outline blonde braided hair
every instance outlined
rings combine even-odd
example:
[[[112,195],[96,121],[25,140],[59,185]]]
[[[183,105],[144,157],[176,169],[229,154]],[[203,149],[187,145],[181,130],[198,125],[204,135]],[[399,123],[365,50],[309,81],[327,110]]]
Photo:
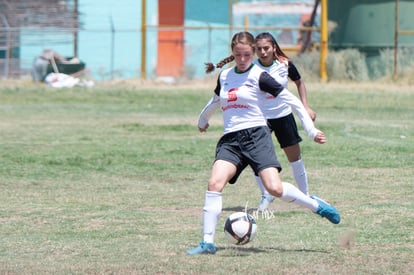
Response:
[[[253,52],[255,51],[255,40],[252,34],[248,32],[239,32],[234,35],[232,39],[231,46],[232,51],[234,47],[234,46],[238,44],[239,43],[252,46]],[[221,68],[228,63],[232,62],[235,59],[233,55],[231,55],[223,59],[218,63],[215,66],[212,62],[205,63],[205,69],[206,73],[210,73],[214,71],[216,67],[217,68]]]

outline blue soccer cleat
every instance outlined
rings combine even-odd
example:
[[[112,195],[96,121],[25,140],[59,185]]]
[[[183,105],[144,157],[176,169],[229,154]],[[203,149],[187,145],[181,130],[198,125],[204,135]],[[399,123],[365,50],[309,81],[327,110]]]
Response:
[[[200,254],[215,254],[216,252],[216,248],[214,244],[212,243],[206,243],[203,241],[201,241],[199,245],[192,249],[188,250],[187,249],[187,254],[191,255]]]
[[[258,208],[258,211],[264,212],[275,199],[276,198],[271,195],[270,194],[268,195],[263,195],[261,199],[261,201]]]
[[[329,221],[335,224],[339,224],[340,222],[340,215],[336,208],[326,202],[320,198],[315,195],[312,195],[311,198],[316,200],[317,201],[319,205],[317,210],[316,213],[323,217],[327,218]]]

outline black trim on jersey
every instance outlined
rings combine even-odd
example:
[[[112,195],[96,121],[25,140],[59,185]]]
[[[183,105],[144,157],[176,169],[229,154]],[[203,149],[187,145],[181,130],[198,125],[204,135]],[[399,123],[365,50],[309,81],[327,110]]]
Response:
[[[254,63],[252,63],[248,69],[244,71],[239,71],[237,67],[238,66],[234,67],[235,73],[240,74],[242,74],[250,70],[254,65]]]
[[[266,72],[265,71],[261,73],[259,79],[259,87],[262,91],[267,92],[271,94],[276,97],[280,92],[284,90],[284,87],[271,76]]]
[[[214,92],[218,97],[220,94],[221,87],[220,83],[220,79],[221,73],[220,73],[217,79],[217,84],[215,90],[214,88]]]
[[[272,62],[270,65],[264,65],[259,58],[258,60],[257,58],[257,61],[260,65],[262,67],[271,67],[275,62],[273,59]]]
[[[301,79],[301,76],[296,67],[290,60],[288,63],[288,76],[292,81],[296,81]]]

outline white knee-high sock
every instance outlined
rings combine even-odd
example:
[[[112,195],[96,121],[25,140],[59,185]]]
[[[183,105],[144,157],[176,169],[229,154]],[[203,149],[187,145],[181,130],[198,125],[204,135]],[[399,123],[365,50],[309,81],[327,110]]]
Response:
[[[270,195],[266,189],[265,188],[262,181],[261,180],[259,176],[254,175],[256,182],[261,192],[262,197],[263,196],[267,196]]]
[[[294,162],[290,162],[293,172],[293,175],[300,191],[302,191],[304,194],[309,195],[308,184],[307,174],[303,163],[301,158],[298,160]]]
[[[203,238],[204,242],[209,243],[214,243],[214,237],[216,228],[222,209],[222,193],[218,192],[206,191],[205,199],[205,203],[203,209]]]
[[[283,189],[283,193],[281,197],[281,200],[288,202],[292,202],[307,208],[314,212],[316,212],[318,207],[318,202],[303,193],[297,188],[293,185],[287,182],[282,182]]]

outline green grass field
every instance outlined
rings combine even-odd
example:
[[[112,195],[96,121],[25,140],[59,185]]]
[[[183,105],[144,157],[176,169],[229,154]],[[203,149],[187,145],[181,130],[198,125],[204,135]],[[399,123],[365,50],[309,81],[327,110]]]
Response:
[[[307,210],[279,201],[272,203],[270,218],[257,217],[258,234],[252,243],[241,247],[230,245],[224,236],[222,227],[226,217],[232,212],[257,207],[260,195],[250,169],[246,169],[237,184],[226,186],[223,195],[223,210],[216,236],[218,251],[215,255],[188,256],[185,252],[201,241],[202,206],[216,143],[221,134],[222,126],[220,113],[215,116],[207,133],[199,133],[196,126],[198,114],[211,95],[215,80],[207,85],[186,86],[142,85],[98,85],[92,89],[54,90],[40,86],[11,84],[0,87],[0,274],[412,274],[414,267],[414,93],[413,87],[381,84],[308,84],[309,102],[318,115],[316,125],[327,134],[328,144],[321,145],[311,142],[301,129],[303,159],[308,172],[310,191],[332,202],[341,211],[342,223],[334,225]],[[293,183],[291,170],[280,148],[275,149],[283,166],[282,179]]]

